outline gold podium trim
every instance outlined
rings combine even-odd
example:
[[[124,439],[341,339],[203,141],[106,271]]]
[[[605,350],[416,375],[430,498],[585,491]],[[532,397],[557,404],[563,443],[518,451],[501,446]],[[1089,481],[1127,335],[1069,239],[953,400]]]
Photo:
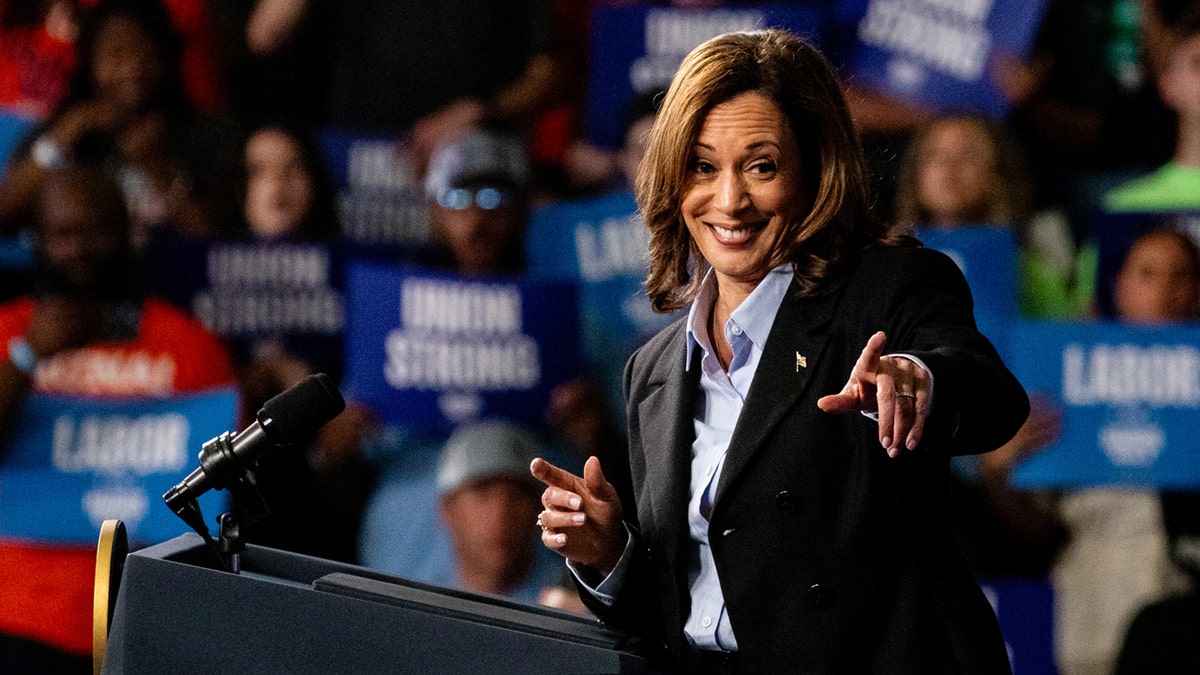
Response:
[[[99,675],[106,655],[108,636],[124,564],[128,549],[126,530],[122,521],[109,519],[102,523],[98,542],[94,583],[93,606],[93,665],[94,675]]]

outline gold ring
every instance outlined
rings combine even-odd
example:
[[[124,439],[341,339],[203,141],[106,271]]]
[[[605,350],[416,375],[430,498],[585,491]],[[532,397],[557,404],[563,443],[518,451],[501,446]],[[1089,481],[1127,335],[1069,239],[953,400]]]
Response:
[[[545,525],[542,520],[542,515],[543,514],[539,513],[536,520],[536,524],[542,531],[546,531],[548,529]]]
[[[896,397],[911,398],[916,399],[916,394],[912,392],[906,391],[898,392],[894,394]]]

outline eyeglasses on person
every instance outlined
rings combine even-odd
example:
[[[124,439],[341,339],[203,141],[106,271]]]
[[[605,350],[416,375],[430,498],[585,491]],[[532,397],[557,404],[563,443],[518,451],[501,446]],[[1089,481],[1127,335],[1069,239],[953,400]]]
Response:
[[[516,200],[516,193],[512,190],[505,188],[488,186],[475,189],[465,188],[447,188],[438,192],[437,201],[440,207],[461,211],[469,209],[473,205],[485,210],[493,210],[514,204]]]

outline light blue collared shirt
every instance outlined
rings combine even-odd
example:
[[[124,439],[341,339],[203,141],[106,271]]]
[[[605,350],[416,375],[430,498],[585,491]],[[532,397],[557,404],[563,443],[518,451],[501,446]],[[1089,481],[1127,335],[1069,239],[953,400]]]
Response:
[[[792,266],[787,264],[774,268],[732,313],[722,330],[733,352],[728,371],[722,368],[711,343],[707,328],[717,292],[716,280],[711,271],[704,280],[699,294],[690,310],[687,322],[687,361],[689,369],[696,346],[702,350],[699,394],[694,415],[695,439],[693,443],[688,521],[691,539],[695,543],[689,562],[689,588],[692,602],[691,611],[684,627],[685,633],[694,647],[710,650],[736,651],[737,643],[725,610],[725,604],[708,538],[709,519],[719,483],[725,455],[779,308],[793,280]]]
[[[709,271],[687,317],[687,368],[697,345],[703,350],[700,382],[701,390],[694,415],[695,439],[693,443],[688,520],[691,539],[697,544],[689,552],[688,568],[691,611],[684,628],[688,641],[699,649],[736,651],[737,644],[725,610],[725,604],[708,539],[708,519],[719,482],[724,457],[778,310],[793,278],[791,264],[785,264],[773,269],[732,314],[723,330],[734,352],[728,372],[723,369],[714,352],[706,329],[717,293],[716,278]],[[584,571],[568,560],[566,565],[587,590],[604,604],[611,605],[624,579],[632,553],[633,540],[630,536],[623,554],[613,571],[598,584]]]

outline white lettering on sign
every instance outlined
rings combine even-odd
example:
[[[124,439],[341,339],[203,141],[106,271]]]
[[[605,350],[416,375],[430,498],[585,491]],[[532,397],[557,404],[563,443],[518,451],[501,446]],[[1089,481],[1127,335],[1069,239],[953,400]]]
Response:
[[[340,293],[331,289],[301,292],[237,292],[231,289],[218,292],[200,292],[193,299],[193,313],[208,329],[225,336],[241,336],[275,332],[306,333],[322,335],[339,335],[344,323],[343,301]]]
[[[468,333],[480,336],[516,335],[521,333],[521,295],[518,287],[422,279],[404,280],[401,290],[401,326],[408,331],[423,331],[445,333]]]
[[[351,190],[356,191],[365,189],[400,190],[415,183],[413,173],[403,154],[398,152],[396,143],[385,141],[357,141],[350,144],[348,154],[348,183]]]
[[[140,475],[181,471],[187,464],[187,443],[189,428],[186,417],[177,412],[158,415],[144,415],[136,417],[88,415],[77,421],[73,416],[61,416],[55,420],[52,437],[52,465],[59,470],[68,473],[96,472],[103,473],[118,473],[129,472]]]
[[[69,391],[77,395],[138,396],[168,396],[174,390],[175,364],[170,354],[153,355],[143,351],[112,351],[102,348],[85,347],[58,353],[40,364],[37,374],[39,389],[43,391]]]
[[[453,388],[477,391],[496,390],[525,390],[534,387],[541,377],[538,344],[529,336],[518,335],[496,340],[473,340],[453,339],[442,336],[421,336],[397,330],[389,334],[385,344],[386,359],[385,378],[390,385],[398,389],[439,390]]]
[[[982,76],[991,47],[991,37],[983,23],[991,9],[991,0],[873,0],[858,29],[859,37],[864,44],[893,51],[913,59],[932,69],[965,81],[977,81]]]
[[[504,390],[527,390],[536,386],[541,378],[540,351],[536,340],[522,333],[522,298],[520,286],[469,282],[440,279],[404,279],[400,291],[400,327],[391,331],[385,341],[384,378],[396,389],[489,391]]]
[[[428,208],[422,195],[414,191],[397,194],[357,193],[339,195],[338,206],[343,232],[347,238],[357,243],[372,244],[420,244],[428,242]]]
[[[648,249],[650,234],[639,215],[606,219],[597,226],[581,221],[575,228],[576,251],[582,278],[594,282],[607,280],[619,276],[633,275],[644,276],[648,270]]]
[[[962,19],[960,20],[981,23],[987,20],[995,0],[915,0],[914,4],[918,4],[947,13],[956,15]]]
[[[1150,424],[1125,424],[1113,423],[1101,428],[1098,435],[1099,447],[1115,466],[1140,467],[1150,466],[1159,456],[1166,443],[1166,437],[1162,429]]]
[[[766,18],[758,11],[717,10],[702,12],[668,10],[652,10],[647,13],[645,21],[645,52],[649,55],[677,55],[681,58],[697,46],[711,38],[730,32],[752,30],[761,27]]]
[[[330,279],[330,257],[327,250],[314,247],[267,248],[250,245],[246,246],[227,245],[211,249],[208,256],[208,283],[214,287],[258,287],[315,289],[328,287]]]
[[[1129,344],[1097,344],[1088,346],[1072,343],[1064,347],[1062,357],[1062,396],[1067,405],[1125,405],[1142,404],[1157,407],[1197,407],[1200,403],[1200,351],[1188,345],[1163,345],[1141,346]]]
[[[144,518],[149,508],[149,500],[144,490],[131,488],[97,488],[84,493],[82,500],[82,508],[94,526],[99,527],[106,519],[119,519],[132,528]]]
[[[718,10],[699,12],[658,9],[647,12],[645,23],[645,55],[636,59],[630,66],[629,77],[632,90],[638,93],[649,93],[664,88],[669,83],[683,58],[695,47],[713,37],[731,32],[762,28],[766,18],[758,11]]]

